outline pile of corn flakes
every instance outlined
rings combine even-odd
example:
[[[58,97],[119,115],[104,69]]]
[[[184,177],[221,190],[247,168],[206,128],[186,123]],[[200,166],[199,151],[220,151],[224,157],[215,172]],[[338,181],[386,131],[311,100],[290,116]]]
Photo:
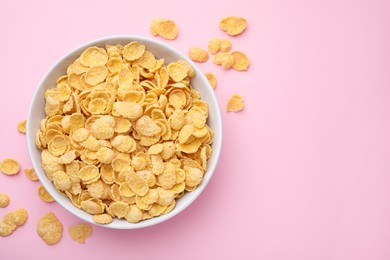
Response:
[[[175,206],[175,200],[181,197],[187,191],[193,191],[202,181],[212,150],[213,131],[207,126],[208,104],[200,99],[200,94],[190,85],[190,79],[195,76],[195,71],[187,62],[180,60],[166,65],[163,59],[158,59],[142,44],[134,41],[126,45],[107,45],[106,48],[89,47],[67,68],[67,74],[59,78],[56,87],[46,91],[45,96],[46,102],[45,109],[46,115],[36,136],[36,145],[42,150],[41,159],[46,174],[53,183],[55,188],[69,198],[74,205],[92,215],[94,221],[103,224],[110,223],[114,217],[134,223],[170,212]],[[42,189],[41,196],[47,202],[47,196]]]

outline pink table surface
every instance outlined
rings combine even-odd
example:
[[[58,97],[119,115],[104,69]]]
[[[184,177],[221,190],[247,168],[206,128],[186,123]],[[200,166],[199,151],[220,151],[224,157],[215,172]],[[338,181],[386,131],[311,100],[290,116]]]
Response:
[[[242,0],[238,1],[104,1],[42,1],[1,0],[0,5],[1,40],[0,45],[0,117],[1,121],[0,158],[16,157],[25,169],[31,166],[24,136],[16,131],[17,122],[26,118],[31,97],[38,83],[50,66],[64,54],[82,43],[100,37],[117,34],[149,35],[149,22],[158,16],[176,20],[180,33],[176,41],[164,41],[185,53],[193,44],[206,48],[211,37],[228,37],[219,29],[218,22],[223,16],[234,15],[246,17],[250,25],[242,35],[232,38],[233,49],[245,52],[252,60],[248,72],[225,71],[210,61],[199,65],[202,70],[213,72],[218,80],[216,94],[223,112],[224,136],[223,151],[215,175],[206,190],[188,209],[165,223],[138,230],[112,230],[93,226],[93,235],[83,245],[71,240],[67,232],[69,226],[81,221],[54,203],[42,203],[37,194],[38,183],[29,181],[22,173],[11,178],[0,173],[0,191],[8,193],[12,200],[10,206],[0,210],[0,216],[13,209],[24,207],[30,212],[27,223],[8,237],[0,239],[0,259],[25,259],[34,255],[34,259],[165,259],[271,259],[328,260],[361,259],[380,260],[390,259],[390,115],[390,2],[385,0],[325,1]],[[55,212],[64,225],[64,236],[58,245],[48,246],[36,234],[37,219],[49,211]],[[225,112],[227,100],[233,92],[245,96],[245,111],[235,114]]]

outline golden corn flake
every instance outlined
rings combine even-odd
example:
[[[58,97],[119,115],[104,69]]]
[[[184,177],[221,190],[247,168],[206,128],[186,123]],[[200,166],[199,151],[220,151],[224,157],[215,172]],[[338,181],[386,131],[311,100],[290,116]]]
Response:
[[[53,178],[53,182],[56,189],[60,191],[64,191],[70,189],[71,185],[71,181],[69,176],[68,175],[68,174],[63,171],[58,171],[54,173]]]
[[[118,218],[134,223],[170,212],[176,205],[175,200],[183,196],[185,192],[194,190],[200,183],[207,168],[207,160],[211,157],[212,130],[207,126],[208,110],[207,103],[201,100],[200,94],[191,86],[191,80],[195,75],[195,71],[189,63],[183,60],[178,60],[166,64],[164,59],[158,59],[140,42],[131,42],[124,45],[108,45],[104,48],[94,47],[87,48],[66,70],[66,74],[57,81],[57,86],[45,92],[45,106],[46,118],[42,120],[36,138],[37,147],[42,150],[41,156],[42,166],[47,176],[59,192],[67,196],[74,205],[88,213],[96,223],[107,224]],[[171,20],[157,19],[151,23],[151,34],[171,39],[176,38],[177,28]],[[43,239],[53,244],[61,238],[55,216],[48,216],[43,221],[49,222],[52,227],[40,227]],[[71,236],[78,241],[83,241],[90,231],[75,226],[70,229]],[[0,221],[0,231],[7,235],[16,228],[16,224],[8,224]],[[44,202],[55,201],[41,185],[38,190],[39,195]],[[17,172],[15,164],[5,160],[0,166],[7,172]],[[194,60],[205,61],[208,57],[208,53],[204,51],[196,54]],[[26,175],[36,178],[32,170],[26,169]]]
[[[14,224],[5,222],[4,220],[0,220],[0,236],[5,237],[5,236],[9,236],[16,228],[16,226]]]
[[[28,169],[24,169],[25,174],[29,179],[33,181],[37,181],[38,179],[38,177],[34,169],[35,168],[26,168]]]
[[[242,96],[238,94],[233,94],[231,98],[229,100],[227,104],[227,111],[230,112],[237,112],[243,110],[244,106],[244,100]]]
[[[86,238],[88,238],[92,233],[92,226],[89,224],[76,224],[69,227],[68,232],[71,238],[76,241],[80,243],[85,243]]]
[[[108,55],[105,49],[96,47],[89,47],[81,54],[80,59],[80,63],[84,66],[88,67],[101,66],[106,64],[108,60]]]
[[[163,149],[164,145],[163,147],[163,144],[159,143],[161,144],[156,144],[149,147],[148,152],[150,155],[157,154],[161,153]]]
[[[37,232],[38,234],[46,244],[50,245],[55,244],[59,242],[62,236],[63,226],[61,222],[59,221],[54,213],[50,212],[40,218],[37,224]]]
[[[122,53],[123,54],[123,58],[129,61],[133,61],[140,58],[144,53],[145,51],[145,45],[140,44],[139,42],[134,41],[124,46]]]
[[[116,156],[115,152],[111,149],[107,147],[100,147],[96,154],[97,156],[97,158],[100,162],[108,164],[112,162],[112,161],[115,157]]]
[[[159,17],[154,19],[153,19],[150,25],[150,31],[153,36],[157,36],[159,35],[160,27],[160,23],[166,20],[164,19]]]
[[[226,70],[232,67],[234,63],[234,58],[231,54],[220,52],[221,53],[217,53],[213,58],[213,62],[218,65],[220,65]]]
[[[24,133],[25,135],[26,131],[26,120],[22,120],[24,121],[19,122],[17,126],[17,130],[21,133]]]
[[[218,38],[214,38],[210,40],[208,44],[208,49],[211,54],[215,54],[220,50],[221,46],[221,40]]]
[[[220,20],[220,28],[228,34],[232,36],[235,36],[242,33],[246,28],[247,24],[247,20],[243,18],[234,16],[227,16],[229,17],[224,17],[224,18]]]
[[[40,186],[39,186],[38,190],[38,194],[41,199],[45,202],[50,203],[50,202],[54,202],[54,200],[44,187],[42,185]]]
[[[223,52],[229,52],[231,49],[232,45],[230,40],[226,38],[222,39],[221,38],[221,42],[220,51]]]
[[[234,63],[232,67],[236,70],[241,71],[246,71],[248,68],[249,64],[249,60],[247,56],[243,53],[238,51],[234,51],[230,54],[234,57]]]
[[[160,133],[161,129],[149,116],[142,116],[141,118],[136,121],[136,125],[135,126],[136,130],[140,132],[143,136],[153,136],[159,133]]]
[[[3,208],[8,206],[10,202],[10,197],[5,193],[0,193],[0,207]]]
[[[18,162],[14,159],[10,158],[7,158],[0,162],[0,171],[7,175],[14,175],[20,172],[20,166]]]
[[[131,120],[135,120],[139,118],[143,113],[143,109],[141,105],[137,103],[133,102],[121,102],[119,101],[114,103],[113,110],[119,114],[120,115]]]
[[[189,71],[188,70],[187,66],[183,65],[179,63],[172,63],[170,64],[169,64],[167,68],[168,68],[169,75],[175,82],[179,82],[183,80],[186,76],[187,77]]]
[[[157,18],[153,20],[152,21],[150,25],[150,31],[153,36],[158,36],[158,35],[165,39],[172,40],[176,39],[178,33],[178,29],[176,24],[174,21],[170,20],[166,20],[162,18]]]
[[[209,73],[205,73],[205,75],[207,78],[209,82],[213,89],[215,89],[217,84],[217,81],[215,76],[213,75],[215,74]]]
[[[134,174],[130,174],[127,178],[127,181],[131,190],[137,195],[142,196],[143,196],[147,193],[149,188],[148,184],[142,177],[135,173],[132,173]]]
[[[105,214],[93,215],[93,221],[99,224],[107,224],[111,223],[113,219],[111,215],[107,214],[103,213]]]
[[[125,217],[128,222],[132,223],[136,223],[142,220],[142,215],[143,215],[141,210],[135,205],[130,205],[129,209]]]
[[[6,213],[3,218],[0,222],[0,236],[4,237],[9,235],[13,233],[12,232],[16,230],[16,228],[24,224],[26,221],[28,217],[28,213],[24,208],[20,208],[15,211]]]
[[[102,214],[104,211],[104,205],[102,201],[98,199],[93,199],[90,199],[82,201],[80,205],[82,206],[80,207],[88,213],[93,215],[98,214]]]
[[[189,58],[194,61],[198,62],[202,62],[202,63],[207,61],[209,57],[209,54],[204,50],[198,47],[191,47],[189,50]]]

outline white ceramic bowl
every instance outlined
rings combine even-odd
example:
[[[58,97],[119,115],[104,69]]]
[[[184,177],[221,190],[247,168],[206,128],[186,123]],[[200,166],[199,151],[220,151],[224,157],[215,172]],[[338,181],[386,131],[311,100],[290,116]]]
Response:
[[[170,213],[134,224],[123,220],[114,219],[112,223],[101,226],[117,229],[132,229],[145,227],[157,224],[169,219],[181,212],[186,208],[198,197],[208,184],[215,170],[221,152],[222,136],[222,121],[219,106],[214,92],[207,79],[201,71],[191,60],[181,53],[168,45],[163,43],[149,38],[137,36],[127,36],[122,35],[102,38],[87,43],[71,51],[63,57],[50,68],[38,86],[33,96],[27,120],[27,140],[30,157],[34,168],[42,184],[53,198],[62,206],[67,210],[85,221],[95,224],[92,219],[91,215],[73,205],[68,198],[64,196],[55,189],[53,184],[47,177],[41,165],[41,151],[35,146],[35,137],[40,126],[40,122],[45,116],[44,108],[45,104],[44,95],[45,91],[56,86],[56,80],[62,75],[66,74],[66,69],[87,47],[94,46],[104,47],[107,44],[126,44],[132,41],[137,41],[143,44],[158,58],[164,58],[166,63],[181,59],[186,61],[192,65],[196,72],[196,76],[192,79],[191,83],[194,88],[200,92],[202,100],[206,101],[209,106],[209,115],[208,124],[214,132],[214,140],[212,145],[213,153],[208,162],[208,169],[201,184],[195,191],[187,193],[181,198],[177,200],[176,206]]]

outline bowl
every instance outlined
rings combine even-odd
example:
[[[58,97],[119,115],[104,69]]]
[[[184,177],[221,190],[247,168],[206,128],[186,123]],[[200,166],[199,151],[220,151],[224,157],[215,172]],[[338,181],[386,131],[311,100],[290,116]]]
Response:
[[[212,146],[213,152],[208,162],[208,168],[205,174],[202,182],[194,191],[185,193],[183,197],[176,200],[176,206],[170,213],[136,223],[130,223],[125,220],[114,218],[113,222],[102,226],[115,229],[135,229],[150,226],[166,221],[184,210],[199,196],[206,187],[212,177],[217,165],[221,150],[222,140],[222,121],[219,106],[214,92],[207,79],[199,68],[186,56],[170,46],[159,41],[145,37],[137,36],[118,35],[106,37],[94,40],[82,45],[71,51],[63,57],[50,68],[39,84],[33,96],[29,110],[27,121],[27,142],[29,154],[34,168],[42,184],[51,196],[63,207],[68,211],[83,220],[93,224],[99,225],[92,220],[92,216],[84,211],[74,206],[68,198],[56,190],[53,184],[46,175],[41,165],[41,151],[36,147],[35,142],[36,134],[40,127],[40,122],[45,116],[44,108],[45,104],[44,94],[46,90],[56,86],[56,80],[62,75],[66,74],[66,68],[87,48],[91,46],[103,47],[107,44],[126,44],[132,41],[137,41],[143,44],[158,58],[164,58],[166,63],[169,63],[180,59],[186,61],[191,64],[196,72],[196,76],[191,79],[191,84],[196,90],[200,92],[202,100],[206,101],[209,106],[209,112],[208,125],[214,132],[214,138]]]

